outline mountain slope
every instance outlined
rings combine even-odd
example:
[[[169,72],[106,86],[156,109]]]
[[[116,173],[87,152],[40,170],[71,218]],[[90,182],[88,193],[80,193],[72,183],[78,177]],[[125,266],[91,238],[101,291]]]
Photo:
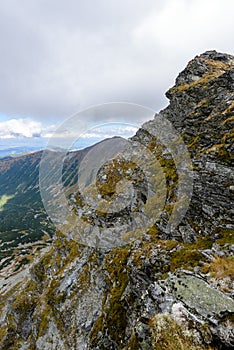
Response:
[[[0,269],[2,276],[7,276],[12,272],[17,271],[24,265],[31,261],[31,257],[39,250],[47,246],[51,241],[55,228],[44,209],[39,186],[39,171],[40,163],[43,152],[37,152],[12,158],[8,157],[0,159],[0,245],[1,249],[0,254]],[[82,159],[92,150],[92,146],[83,150],[70,152],[64,157],[63,180],[64,185],[68,194],[71,188],[77,184],[78,178],[79,165]],[[100,142],[100,147],[102,147],[102,154],[105,154],[111,149],[113,153],[115,150],[124,139],[118,138],[114,138]],[[53,158],[48,170],[53,175],[53,160],[56,158],[53,153]]]
[[[234,103],[234,57],[211,50],[193,59],[178,76],[175,86],[167,92],[170,102],[169,106],[141,128],[133,138],[133,142],[138,142],[139,155],[145,146],[159,162],[164,174],[167,187],[167,197],[161,214],[153,217],[153,225],[145,225],[138,231],[132,233],[135,239],[117,247],[85,246],[75,239],[84,228],[78,224],[62,232],[57,231],[50,250],[31,266],[30,276],[21,283],[15,293],[3,295],[1,306],[2,314],[1,318],[0,349],[114,349],[118,350],[149,349],[232,349],[234,345],[234,309],[233,210],[234,206],[233,189],[233,125]],[[180,133],[188,148],[193,166],[193,192],[187,213],[173,230],[168,231],[168,223],[175,207],[183,208],[177,189],[179,175],[175,168],[176,157],[172,158],[160,139],[155,138],[154,130],[158,128],[158,120],[169,119]],[[118,157],[104,166],[97,180],[97,185],[103,198],[115,198],[116,184],[119,180],[119,174],[127,174],[136,193],[122,218],[128,223],[129,215],[145,205],[145,196],[144,178],[132,162],[125,164]],[[105,215],[88,210],[81,197],[78,193],[71,201],[71,210],[87,224],[101,229],[102,235],[116,232],[121,223],[117,215]],[[181,149],[177,155],[181,160],[183,153]],[[128,224],[125,233],[130,234]]]

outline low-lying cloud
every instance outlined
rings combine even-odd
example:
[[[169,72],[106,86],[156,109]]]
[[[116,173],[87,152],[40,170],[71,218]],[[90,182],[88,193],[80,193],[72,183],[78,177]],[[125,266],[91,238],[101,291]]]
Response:
[[[54,133],[56,130],[55,124],[45,127],[44,128],[41,122],[36,122],[32,120],[28,119],[24,119],[11,119],[4,122],[0,122],[0,139],[25,138],[48,138],[53,137]],[[102,127],[97,127],[87,131],[86,133],[79,135],[79,129],[74,133],[71,131],[61,134],[56,133],[56,137],[63,138],[73,138],[77,136],[77,138],[86,139],[103,139],[115,136],[119,136],[127,138],[133,135],[137,130],[136,126],[125,125],[120,123],[120,125],[114,126],[116,127],[105,125]]]
[[[43,130],[42,123],[38,122],[32,120],[26,119],[19,118],[21,119],[11,119],[9,120],[4,122],[0,122],[0,138],[6,139],[9,138],[21,138],[38,137],[42,137],[44,132],[45,135],[46,130]]]

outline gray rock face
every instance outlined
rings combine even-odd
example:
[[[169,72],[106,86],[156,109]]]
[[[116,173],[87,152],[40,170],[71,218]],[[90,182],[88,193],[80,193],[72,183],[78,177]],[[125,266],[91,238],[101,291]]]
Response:
[[[112,349],[117,350],[154,349],[156,345],[166,350],[168,337],[175,340],[180,335],[179,343],[190,349],[229,349],[234,348],[233,321],[234,310],[233,259],[234,201],[233,197],[234,175],[233,170],[234,58],[229,55],[209,51],[193,59],[178,76],[175,86],[166,93],[171,102],[168,107],[139,130],[133,138],[134,154],[144,158],[144,154],[139,151],[139,145],[149,150],[160,166],[164,175],[155,172],[155,180],[148,184],[147,193],[143,176],[139,182],[140,172],[130,160],[130,148],[125,149],[125,155],[129,156],[129,164],[122,163],[121,157],[109,162],[100,172],[97,182],[102,195],[106,199],[112,198],[119,175],[124,174],[129,182],[129,188],[123,196],[117,192],[117,204],[127,200],[129,204],[121,216],[111,212],[104,216],[85,206],[77,193],[71,200],[72,211],[80,220],[75,225],[67,226],[67,236],[58,231],[49,251],[31,267],[31,276],[15,290],[5,295],[0,307],[2,314],[0,318],[0,349],[54,349],[95,350]],[[146,207],[147,212],[141,211],[143,224],[140,230],[130,231],[135,212],[145,205],[149,192],[152,197],[156,194],[160,200],[166,194],[160,190],[165,186],[167,190],[163,210],[154,212],[154,203]],[[81,245],[79,239],[80,235],[94,238],[121,236],[114,249],[111,239],[104,246],[93,242],[93,248]],[[157,138],[158,121],[165,118],[181,133],[182,143],[172,134],[161,133]],[[191,185],[186,177],[189,171],[183,144],[186,145],[191,160],[193,177],[193,190],[191,200],[186,190]],[[106,186],[108,175],[117,173],[117,178],[111,177],[111,186]],[[175,227],[169,219],[174,215],[175,223],[177,216],[182,218]],[[158,184],[158,192],[152,191],[154,181]],[[92,199],[92,183],[87,193]],[[176,350],[182,349],[179,344],[174,346]],[[147,221],[151,213],[150,226]],[[172,328],[162,330],[165,325]],[[127,241],[123,246],[123,236]],[[136,190],[132,197],[131,189]]]
[[[234,314],[234,300],[213,288],[204,280],[193,275],[185,275],[177,276],[173,275],[166,280],[164,284],[168,289],[169,294],[171,292],[176,300],[180,300],[189,310],[195,310],[195,314],[200,318],[199,322],[201,323],[208,319],[211,324],[211,328],[214,333],[221,338],[224,345],[231,348],[234,344],[234,330],[230,322],[227,320],[228,316]]]
[[[212,322],[216,322],[226,314],[230,314],[234,312],[234,302],[231,298],[226,296],[222,293],[210,287],[210,285],[202,279],[195,276],[191,274],[192,275],[182,275],[180,276],[170,275],[168,279],[164,282],[164,286],[168,287],[168,292],[173,294],[175,298],[181,300],[187,307],[191,309],[195,309],[198,314],[205,318],[209,318]]]
[[[184,222],[187,227],[189,219],[192,219],[194,226],[208,234],[212,234],[216,231],[229,225],[233,228],[234,196],[230,188],[233,184],[234,178],[233,161],[234,163],[233,128],[234,122],[233,118],[234,90],[234,61],[232,56],[218,53],[214,51],[208,51],[190,62],[183,72],[179,74],[174,87],[169,90],[166,94],[170,100],[170,104],[161,114],[170,121],[182,134],[191,156],[193,164],[193,174],[194,180],[193,195],[189,209]],[[175,234],[175,238],[180,233],[183,239],[183,235],[180,228]],[[200,78],[195,80],[190,77],[195,76]]]

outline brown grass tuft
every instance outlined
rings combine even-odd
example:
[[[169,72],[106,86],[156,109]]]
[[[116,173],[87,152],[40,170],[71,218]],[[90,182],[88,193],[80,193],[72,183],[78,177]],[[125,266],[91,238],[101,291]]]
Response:
[[[217,257],[211,262],[210,267],[210,271],[212,276],[218,279],[223,279],[221,278],[229,277],[232,279],[234,279],[234,257]]]

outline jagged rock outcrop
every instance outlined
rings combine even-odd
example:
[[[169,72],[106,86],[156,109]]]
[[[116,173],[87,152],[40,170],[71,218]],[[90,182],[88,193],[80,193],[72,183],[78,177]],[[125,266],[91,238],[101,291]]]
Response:
[[[68,234],[57,232],[50,250],[31,267],[30,277],[18,286],[18,290],[10,291],[1,298],[0,349],[100,349],[130,350],[138,349],[234,349],[234,285],[234,262],[233,258],[234,244],[233,152],[234,94],[234,57],[211,50],[193,59],[176,80],[176,85],[166,93],[171,102],[168,107],[139,130],[132,141],[149,149],[159,162],[165,174],[167,189],[167,198],[162,212],[155,218],[155,222],[144,230],[144,225],[139,235],[134,236],[134,240],[115,248],[107,247],[86,247],[74,239],[79,234],[79,223],[70,228]],[[189,151],[193,167],[193,190],[187,213],[177,227],[168,232],[167,225],[170,217],[181,198],[177,198],[178,176],[173,158],[150,130],[158,127],[158,118],[169,120],[180,133]],[[102,168],[97,181],[101,193],[109,199],[115,191],[115,186],[107,187],[108,173],[127,176],[138,192],[126,214],[126,221],[131,211],[138,210],[145,202],[144,178],[135,179],[135,166],[127,165],[117,158]],[[88,222],[102,228],[102,233],[109,229],[116,218],[111,215],[102,219],[83,205],[81,195],[75,194],[72,203],[74,215],[80,215]],[[111,185],[116,182],[111,175]]]
[[[234,101],[233,103],[234,80],[234,60],[233,56],[218,53],[214,51],[208,51],[191,61],[183,72],[181,72],[176,80],[176,85],[168,91],[166,95],[170,100],[170,105],[162,112],[184,136],[183,138],[188,147],[192,157],[195,182],[194,180],[193,196],[187,218],[191,217],[194,224],[201,228],[207,234],[218,232],[224,228],[228,228],[233,229],[233,192],[232,188],[234,180],[233,165],[234,156],[233,133],[233,128],[234,122],[233,115]]]

